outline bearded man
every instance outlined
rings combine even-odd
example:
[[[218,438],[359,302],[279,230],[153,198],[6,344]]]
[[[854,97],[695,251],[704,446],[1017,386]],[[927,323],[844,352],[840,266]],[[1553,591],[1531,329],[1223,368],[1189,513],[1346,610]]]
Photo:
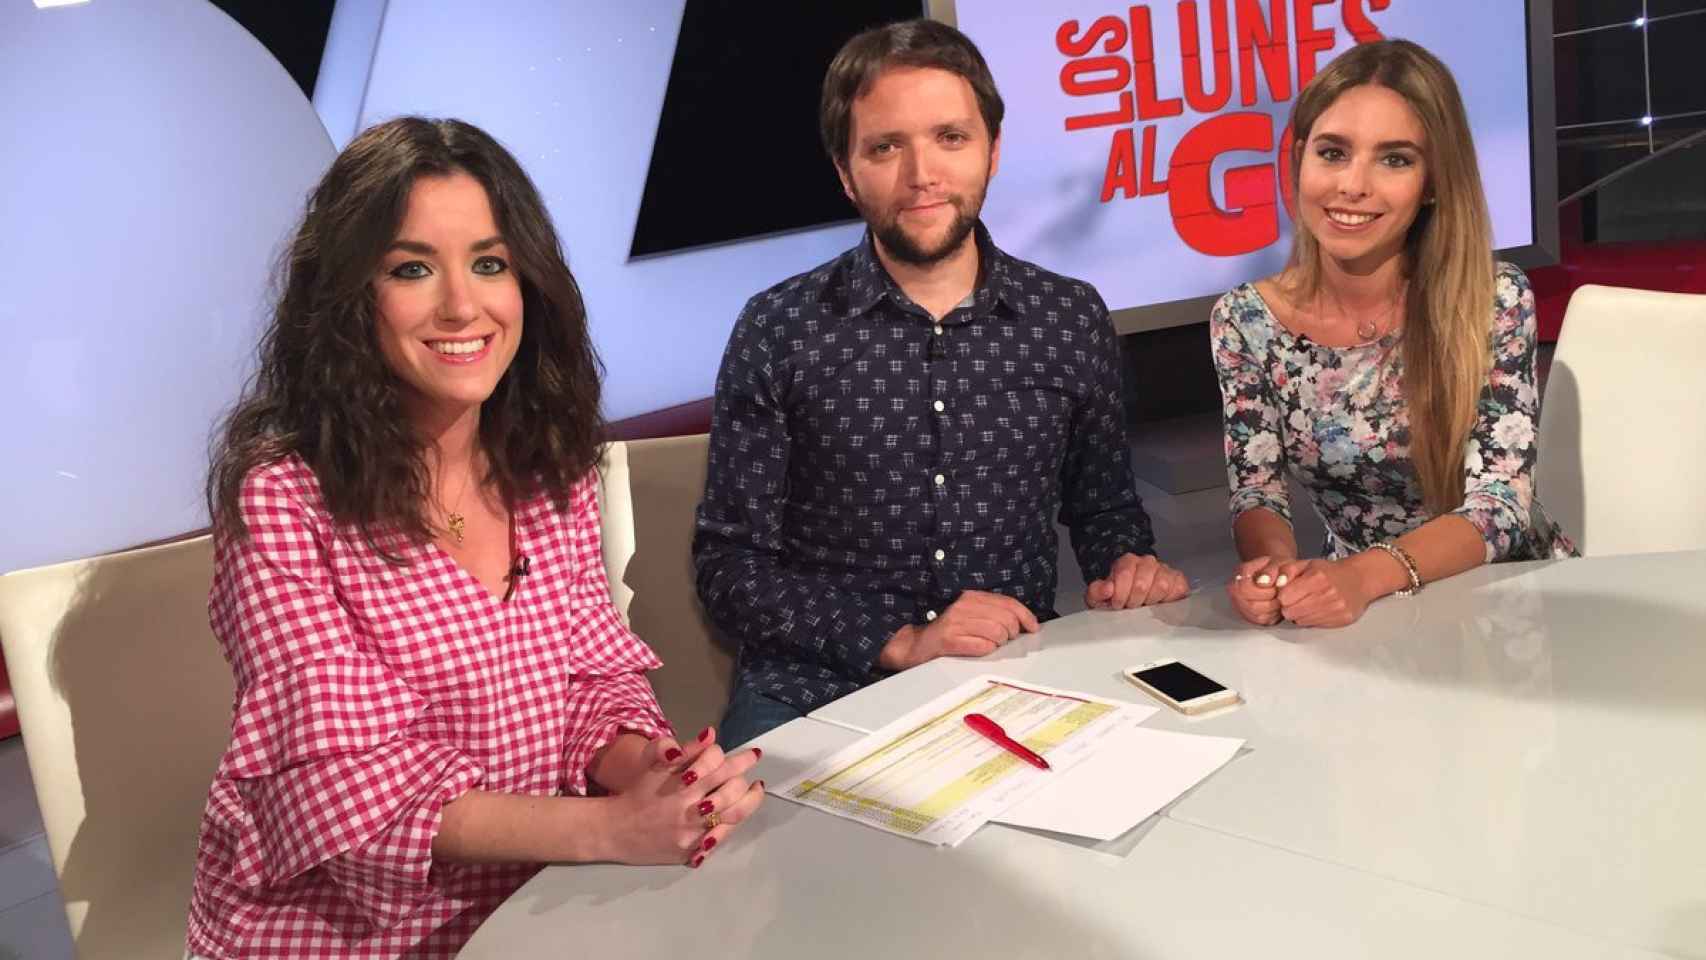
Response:
[[[937,21],[916,20],[869,30],[846,43],[826,74],[820,110],[821,137],[846,193],[869,227],[862,243],[837,258],[752,297],[736,322],[716,383],[706,492],[697,514],[694,553],[698,593],[714,625],[739,642],[735,686],[718,738],[730,748],[892,673],[944,656],[982,657],[1055,616],[1057,517],[1069,530],[1090,608],[1124,608],[1179,599],[1189,591],[1184,577],[1155,558],[1150,524],[1135,490],[1121,412],[1116,340],[1104,302],[1093,287],[1009,256],[995,246],[978,216],[999,162],[1002,101],[982,55],[962,33]]]

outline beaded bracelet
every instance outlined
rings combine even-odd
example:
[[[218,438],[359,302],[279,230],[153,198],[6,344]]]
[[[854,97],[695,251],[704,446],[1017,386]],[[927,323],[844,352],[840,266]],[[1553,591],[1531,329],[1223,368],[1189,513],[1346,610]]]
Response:
[[[1382,550],[1391,556],[1402,566],[1408,578],[1410,586],[1395,592],[1396,596],[1405,597],[1412,596],[1422,588],[1422,582],[1416,562],[1410,554],[1395,543],[1388,541],[1375,543],[1373,548]]]

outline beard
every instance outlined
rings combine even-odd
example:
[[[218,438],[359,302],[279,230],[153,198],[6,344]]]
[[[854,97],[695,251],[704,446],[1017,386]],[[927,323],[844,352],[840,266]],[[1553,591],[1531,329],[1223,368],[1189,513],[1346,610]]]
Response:
[[[987,191],[987,181],[972,199],[958,194],[950,195],[944,199],[954,209],[954,216],[939,242],[927,245],[900,226],[898,212],[876,210],[860,198],[855,198],[861,215],[885,251],[896,260],[914,266],[925,267],[935,265],[959,250],[973,232]]]

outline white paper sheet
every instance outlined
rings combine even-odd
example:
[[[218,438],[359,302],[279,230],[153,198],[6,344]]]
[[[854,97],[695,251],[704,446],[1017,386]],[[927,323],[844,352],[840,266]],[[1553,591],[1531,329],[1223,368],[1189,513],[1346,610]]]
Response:
[[[1102,739],[1086,759],[993,818],[996,822],[1087,837],[1105,842],[1119,836],[1155,813],[1228,762],[1245,741],[1235,738],[1196,735],[1144,728],[1132,720]],[[1146,719],[1155,708],[1132,708],[1141,712],[1137,720]]]

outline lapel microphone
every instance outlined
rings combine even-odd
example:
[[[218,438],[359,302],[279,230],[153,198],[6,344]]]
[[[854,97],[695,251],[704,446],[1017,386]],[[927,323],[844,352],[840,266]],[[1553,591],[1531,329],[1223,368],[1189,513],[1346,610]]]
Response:
[[[524,554],[518,554],[512,564],[508,573],[505,578],[508,583],[503,601],[508,602],[516,591],[520,578],[529,574],[531,569],[530,558]]]

